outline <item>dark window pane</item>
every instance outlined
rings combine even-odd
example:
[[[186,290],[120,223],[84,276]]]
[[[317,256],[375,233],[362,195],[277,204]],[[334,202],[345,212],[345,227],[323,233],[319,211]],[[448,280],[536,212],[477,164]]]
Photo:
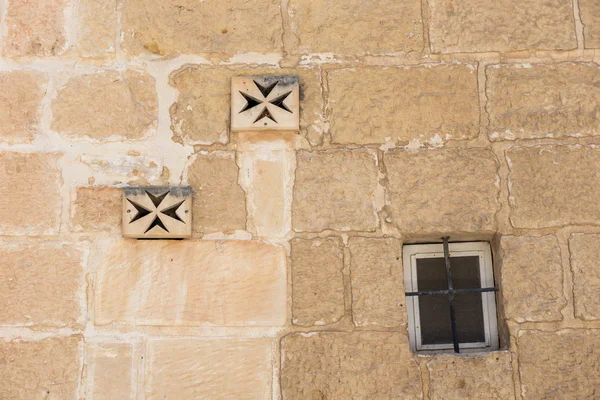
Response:
[[[466,293],[464,294],[454,294],[454,301],[456,328],[459,343],[485,342],[485,337],[482,299],[482,293]]]
[[[448,297],[447,295],[427,295],[423,296],[419,296],[419,306],[421,329],[421,340],[423,345],[436,344],[442,344],[453,343],[452,337]]]
[[[448,290],[444,258],[423,258],[421,259],[417,259],[417,285],[419,291],[432,290]]]
[[[463,257],[451,257],[450,260],[451,264],[452,280],[454,289],[479,288],[481,287],[480,269],[478,256],[467,256]]]

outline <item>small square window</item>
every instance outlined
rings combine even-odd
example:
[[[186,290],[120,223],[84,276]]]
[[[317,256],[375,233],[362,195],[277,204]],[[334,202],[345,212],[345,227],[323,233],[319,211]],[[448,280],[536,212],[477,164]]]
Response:
[[[443,244],[406,245],[403,249],[404,275],[407,305],[410,345],[414,352],[444,352],[448,351],[461,352],[491,351],[498,349],[498,337],[494,278],[490,243],[478,242],[448,243],[446,237]]]

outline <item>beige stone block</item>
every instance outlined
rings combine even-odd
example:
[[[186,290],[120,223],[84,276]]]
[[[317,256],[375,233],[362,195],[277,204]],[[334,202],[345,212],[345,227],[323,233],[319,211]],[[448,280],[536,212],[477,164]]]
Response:
[[[77,17],[77,32],[78,36],[76,46],[77,53],[82,57],[91,58],[99,58],[114,55],[117,32],[117,0],[79,0],[76,9]]]
[[[487,81],[486,91],[488,100],[487,108],[490,119],[489,135],[492,140],[507,140],[570,136],[593,136],[600,135],[598,127],[598,109],[600,105],[600,70],[596,65],[579,63],[563,63],[550,65],[517,66],[499,65],[490,66],[486,69]]]
[[[463,357],[449,356],[438,356],[426,364],[429,371],[430,399],[434,400],[449,399],[516,399],[510,353],[506,352],[493,352]]]
[[[0,198],[0,235],[46,235],[57,234],[59,227],[62,201],[60,192],[61,174],[57,164],[58,154],[48,153],[0,153],[0,193],[4,194]]]
[[[511,213],[511,223],[517,228],[537,228],[578,224],[600,224],[600,210],[597,206],[597,200],[600,195],[600,177],[597,172],[600,167],[600,152],[597,147],[575,145],[573,146],[550,146],[514,147],[506,151],[506,156],[509,163],[509,182]]]
[[[484,52],[493,51],[506,52],[531,49],[542,50],[562,50],[575,49],[577,44],[572,4],[570,0],[534,0],[526,2],[511,0],[499,0],[494,2],[465,0],[429,0],[430,35],[431,45],[433,53],[474,52]]]
[[[391,239],[352,238],[349,240],[351,281],[352,287],[352,310],[354,325],[359,326],[376,326],[393,327],[406,323],[405,300],[402,266],[402,244],[399,240]]]
[[[501,240],[502,261],[501,274],[502,297],[504,302],[504,311],[507,318],[520,322],[531,321],[556,321],[562,319],[561,310],[568,304],[563,293],[563,275],[560,246],[556,237],[552,235],[538,237],[516,236],[503,236]]]
[[[498,163],[493,153],[486,149],[444,149],[413,152],[403,151],[387,153],[384,157],[384,162],[387,172],[389,209],[392,220],[400,230],[413,234],[428,233],[493,231],[496,225],[495,215],[499,208],[499,188]]]
[[[0,126],[0,141],[6,141],[10,143],[16,143],[29,142],[33,140],[40,129],[41,109],[41,104],[45,91],[45,87],[47,80],[43,74],[35,72],[25,71],[9,71],[0,73],[0,115],[2,119],[2,123]]]
[[[146,368],[145,388],[147,399],[212,399],[217,400],[240,399],[272,399],[272,386],[273,356],[272,352],[273,340],[264,338],[240,339],[152,339],[147,342],[149,368]]]
[[[578,0],[580,14],[584,30],[584,44],[585,48],[600,48],[600,3],[594,0]]]
[[[70,226],[72,230],[77,232],[86,231],[98,231],[111,230],[119,226],[121,222],[122,194],[122,189],[111,187],[77,187],[75,193],[75,198],[72,200]]]
[[[52,129],[67,136],[78,137],[85,137],[97,140],[105,140],[113,136],[119,136],[125,139],[142,139],[157,122],[157,98],[154,78],[141,72],[128,70],[123,72],[115,71],[108,71],[72,77],[61,87],[52,103],[52,110],[53,116]]]
[[[399,1],[377,0],[366,2],[358,0],[341,1],[325,0],[290,0],[288,8],[292,32],[298,37],[300,53],[368,54],[421,52],[423,48],[423,30],[420,1],[416,0]]]
[[[95,324],[100,325],[115,323],[148,326],[271,326],[284,325],[286,318],[286,255],[282,247],[251,241],[137,241],[125,240],[114,243],[112,247],[104,252],[98,271],[95,295]]]
[[[58,56],[64,53],[66,39],[65,28],[65,13],[67,5],[66,0],[38,0],[33,3],[29,0],[11,0],[5,2],[6,14],[3,24],[3,55],[10,58],[29,57],[39,57]]]
[[[101,400],[132,399],[132,384],[133,348],[131,344],[123,343],[88,343],[86,347],[86,355],[87,363],[89,392],[93,393],[93,400]]]
[[[27,341],[19,339],[10,341],[0,340],[0,392],[2,399],[19,400],[52,400],[75,399],[79,398],[77,391],[81,370],[79,356],[82,345],[82,336],[77,335],[73,336],[48,338],[38,341]]]
[[[341,69],[328,72],[329,93],[329,106],[331,110],[331,129],[332,141],[336,143],[377,144],[388,142],[405,145],[412,141],[436,143],[450,139],[467,139],[477,137],[479,133],[479,104],[476,67],[469,65],[439,65],[401,68],[377,69],[373,68]]]
[[[377,221],[374,207],[374,203],[378,181],[378,175],[376,154],[368,150],[355,150],[351,151],[301,151],[297,153],[297,163],[292,212],[293,227],[297,231],[309,231],[316,232],[328,229],[344,231],[372,231],[376,229]]]
[[[600,330],[596,329],[587,329],[573,330],[569,329],[556,332],[547,332],[535,330],[520,331],[518,336],[519,364],[521,383],[521,391],[524,399],[590,399],[596,397],[600,383]]]
[[[234,54],[255,52],[262,53],[281,52],[282,25],[279,1],[273,0],[233,0],[225,2],[220,0],[208,0],[201,2],[194,0],[132,0],[126,2],[123,9],[122,25],[125,50],[132,56],[148,53],[162,56],[177,54],[219,53]]]
[[[421,375],[418,364],[414,359],[410,351],[407,337],[400,333],[386,332],[317,332],[308,334],[291,334],[282,339],[282,363],[281,382],[283,399],[304,399],[308,400],[333,399],[418,399],[422,398]]]
[[[573,234],[569,240],[570,256],[570,261],[573,274],[573,290],[575,306],[575,315],[580,318],[587,320],[600,320],[600,235],[596,234]]]
[[[197,154],[188,169],[187,175],[189,184],[194,188],[193,197],[193,232],[201,234],[216,232],[232,232],[236,230],[244,230],[246,226],[246,205],[245,194],[238,182],[239,169],[232,153],[210,153],[208,154]]]
[[[327,325],[338,321],[344,316],[344,279],[343,272],[344,264],[342,247],[339,239],[333,238],[306,240],[299,239],[292,241],[291,254],[292,271],[293,303],[292,311],[294,324],[302,326]]]

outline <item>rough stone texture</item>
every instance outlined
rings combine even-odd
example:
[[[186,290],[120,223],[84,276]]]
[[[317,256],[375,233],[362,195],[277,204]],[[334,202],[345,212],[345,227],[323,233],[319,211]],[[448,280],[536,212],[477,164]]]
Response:
[[[57,163],[57,155],[45,153],[0,153],[0,205],[0,235],[42,235],[57,234],[59,226],[62,201],[60,191],[61,178]]]
[[[417,0],[391,2],[384,0],[375,0],[367,2],[359,0],[340,1],[324,0],[290,0],[288,12],[291,20],[291,29],[298,38],[300,53],[370,54],[408,52],[415,51],[420,53],[423,49],[423,28],[421,14],[421,3]]]
[[[71,216],[70,225],[72,230],[77,231],[88,231],[111,230],[119,226],[121,222],[122,196],[122,189],[111,187],[80,187],[76,189],[76,194],[71,206]]]
[[[402,265],[402,244],[399,240],[389,239],[351,238],[349,242],[350,254],[350,264],[352,291],[352,305],[353,321],[356,326],[378,326],[393,327],[406,323],[405,301]]]
[[[501,240],[502,259],[501,278],[502,296],[504,303],[504,311],[507,318],[516,320],[517,322],[532,321],[553,321],[562,319],[561,310],[567,303],[563,293],[563,272],[561,262],[561,253],[558,240],[555,236],[548,235],[540,237],[510,236],[504,236]]]
[[[146,394],[148,399],[213,399],[217,400],[242,399],[271,400],[272,391],[272,339],[260,338],[256,339],[182,339],[148,340],[148,357],[149,367],[146,373]]]
[[[600,235],[596,234],[574,234],[569,241],[569,246],[571,254],[571,266],[573,273],[573,287],[575,306],[575,313],[577,317],[589,320],[600,319],[600,276]]]
[[[534,330],[520,331],[518,339],[519,359],[519,365],[521,380],[521,389],[525,399],[580,399],[597,397],[600,384],[600,330],[594,329],[586,330],[564,330],[556,332],[546,332]]]
[[[98,326],[117,322],[140,325],[163,326],[267,326],[283,325],[286,318],[286,256],[282,247],[251,241],[135,241],[125,240],[116,243],[105,252],[98,270],[95,304],[95,321]]]
[[[452,399],[515,399],[515,394],[510,352],[494,352],[461,357],[451,356],[438,356],[426,364],[429,371],[430,387],[429,395],[431,400]]]
[[[400,230],[413,233],[434,232],[467,232],[490,231],[495,229],[495,214],[499,207],[499,178],[497,172],[498,164],[492,152],[485,149],[450,149],[413,152],[404,151],[388,153],[383,157],[387,173],[390,217]]]
[[[579,0],[578,4],[579,4],[580,15],[584,26],[584,42],[585,48],[600,48],[600,3],[594,0]]]
[[[3,29],[7,31],[3,36],[3,55],[10,58],[27,57],[44,57],[61,55],[64,51],[66,36],[64,28],[65,22],[65,9],[67,5],[66,0],[37,0],[34,4],[29,0],[11,0],[6,2],[6,14]]]
[[[343,252],[339,239],[329,238],[327,239],[301,240],[293,240],[291,253],[293,296],[293,323],[301,326],[324,325],[339,321],[344,314],[344,301]]]
[[[29,142],[34,139],[38,132],[41,115],[41,102],[45,92],[45,85],[47,80],[43,74],[29,71],[9,71],[0,73],[0,115],[2,119],[2,124],[0,124],[0,141],[5,141],[12,143]]]
[[[560,50],[575,49],[577,45],[572,4],[570,0],[534,0],[527,2],[519,2],[512,0],[499,0],[495,2],[466,0],[429,0],[430,28],[430,37],[433,53],[472,52],[499,51],[504,52],[529,49]]]
[[[78,381],[80,374],[79,348],[82,342],[82,336],[70,336],[43,339],[39,341],[28,341],[18,340],[8,341],[0,340],[0,392],[2,399],[19,400],[53,400],[74,399],[78,398],[77,393]]]
[[[327,229],[346,231],[352,230],[361,231],[371,231],[376,228],[377,222],[373,202],[378,181],[377,176],[376,156],[373,152],[360,150],[353,151],[328,151],[312,152],[302,151],[297,153],[297,163],[292,212],[293,226],[296,231],[321,231]]]
[[[510,166],[509,181],[511,208],[511,221],[513,226],[521,228],[537,228],[575,224],[600,223],[600,210],[597,206],[597,200],[600,195],[600,177],[597,172],[600,167],[600,149],[590,146],[577,146],[551,146],[515,147],[505,152]]]
[[[245,194],[238,182],[238,168],[232,154],[226,153],[212,153],[210,154],[198,154],[188,169],[188,182],[194,188],[193,195],[193,229],[194,233],[228,232],[245,229],[246,223],[246,211]]]
[[[295,399],[315,400],[328,399],[389,399],[394,398],[409,399],[422,398],[420,369],[416,361],[412,358],[406,336],[399,333],[385,332],[351,332],[345,333],[323,332],[308,334],[292,334],[282,339],[282,364],[281,383],[284,400]]]
[[[130,70],[124,72],[110,71],[72,77],[59,91],[52,105],[53,120],[52,125],[53,130],[68,136],[87,137],[98,140],[104,140],[114,135],[129,139],[140,139],[144,137],[149,129],[156,124],[157,116],[157,97],[154,78],[144,73]]]
[[[78,24],[77,29],[78,35],[76,47],[78,54],[83,57],[104,57],[109,56],[115,53],[117,15],[116,11],[117,7],[117,0],[79,0],[77,11]]]
[[[449,139],[466,139],[476,137],[479,132],[479,106],[476,68],[470,65],[442,65],[422,67],[381,69],[377,68],[341,69],[328,72],[330,92],[329,96],[332,122],[331,127],[332,141],[336,143],[379,144],[388,141],[405,145],[412,140],[427,142],[438,142]]]
[[[491,139],[526,139],[542,137],[578,136],[591,136],[600,135],[598,124],[600,101],[600,75],[598,67],[593,64],[562,63],[554,65],[512,66],[491,66],[486,69],[487,81],[486,91],[488,100],[487,108],[490,119],[489,134]]]
[[[207,0],[200,2],[196,0],[128,0],[124,4],[122,22],[125,49],[131,55],[138,55],[144,53],[159,55],[209,53],[228,53],[232,54],[252,52],[268,53],[281,51],[282,23],[278,0],[235,0],[224,2],[220,0]]]
[[[132,390],[132,381],[133,349],[130,344],[122,343],[93,343],[87,345],[86,354],[88,370],[88,375],[90,375],[93,383],[93,387],[92,391],[94,400],[103,400],[130,399]]]
[[[179,138],[191,143],[211,144],[217,142],[227,142],[229,127],[231,95],[231,80],[232,76],[275,75],[298,75],[300,79],[300,127],[303,133],[313,136],[318,135],[321,130],[320,126],[322,118],[322,103],[320,77],[318,69],[246,69],[212,68],[191,65],[183,67],[170,75],[170,84],[178,90],[179,94],[177,102],[172,105],[170,110],[172,122],[172,129]]]

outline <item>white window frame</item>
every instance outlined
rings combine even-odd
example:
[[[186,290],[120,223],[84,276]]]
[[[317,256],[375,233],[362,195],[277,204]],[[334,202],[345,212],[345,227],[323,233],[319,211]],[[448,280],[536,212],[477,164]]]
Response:
[[[495,292],[482,292],[482,304],[486,342],[466,343],[460,343],[461,353],[497,350],[499,348]],[[404,245],[403,250],[404,282],[406,292],[417,292],[417,260],[424,258],[444,258],[443,244],[420,244]],[[463,242],[461,243],[449,243],[449,249],[450,257],[475,256],[479,257],[481,288],[494,287],[493,265],[490,245],[486,242]],[[410,345],[413,352],[453,352],[453,344],[422,345],[421,338],[419,303],[419,296],[406,296],[406,301],[408,317],[408,326]]]

